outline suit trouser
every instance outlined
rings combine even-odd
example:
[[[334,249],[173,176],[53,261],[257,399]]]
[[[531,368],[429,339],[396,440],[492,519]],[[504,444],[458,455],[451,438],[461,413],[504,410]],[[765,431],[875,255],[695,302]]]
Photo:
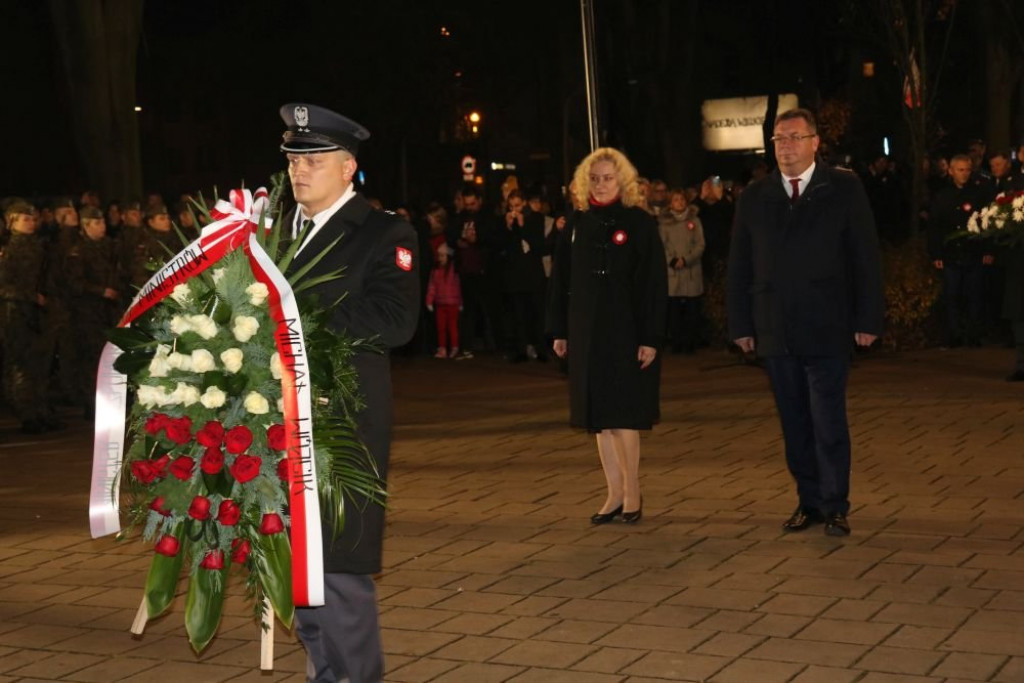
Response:
[[[959,340],[968,341],[976,341],[981,335],[984,317],[984,268],[981,264],[969,265],[946,263],[943,269],[946,303],[947,327],[950,343]]]
[[[851,465],[851,450],[846,411],[846,388],[848,372],[848,359],[835,357],[805,357],[783,356],[765,358],[782,426],[787,464],[790,472],[796,481],[800,504],[805,510],[818,511],[826,515],[834,513],[846,514],[849,510],[849,484]]]
[[[1024,372],[1024,320],[1015,320],[1011,322],[1014,343],[1016,351],[1015,362],[1015,371]]]
[[[307,652],[307,680],[311,683],[337,683],[344,680],[353,683],[379,683],[383,680],[384,668],[379,626],[375,586],[371,576],[353,574],[325,573],[325,606],[296,609],[296,631]]]

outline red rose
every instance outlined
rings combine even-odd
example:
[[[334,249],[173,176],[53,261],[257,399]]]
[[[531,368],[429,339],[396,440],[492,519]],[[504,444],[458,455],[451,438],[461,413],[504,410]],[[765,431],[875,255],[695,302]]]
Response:
[[[242,454],[237,456],[234,462],[229,469],[231,474],[238,482],[243,483],[250,481],[258,475],[261,467],[262,461],[260,457]]]
[[[204,521],[210,518],[210,510],[211,504],[209,499],[204,496],[196,496],[191,503],[188,512],[189,516],[199,521]]]
[[[170,466],[170,471],[173,476],[180,480],[184,481],[191,478],[194,465],[194,461],[191,457],[185,456],[180,456],[173,461]]]
[[[155,436],[165,429],[170,420],[169,415],[158,413],[150,417],[145,424],[145,431],[149,434]]]
[[[287,483],[290,481],[289,472],[288,462],[287,458],[283,458],[278,462],[277,469],[277,475],[281,480],[283,482]]]
[[[224,556],[223,551],[219,550],[213,550],[206,554],[200,565],[201,568],[212,570],[220,570],[224,568]]]
[[[180,445],[187,443],[192,439],[191,429],[192,425],[188,416],[169,421],[166,430],[166,434],[169,439]]]
[[[170,510],[165,508],[165,500],[163,496],[155,497],[148,508],[164,516],[170,516],[171,512]]]
[[[144,484],[152,483],[156,479],[157,475],[152,462],[148,461],[133,461],[131,464],[131,471],[136,480]]]
[[[236,454],[243,453],[252,444],[252,435],[249,429],[245,425],[240,425],[229,429],[224,436],[224,440],[226,449],[229,453]]]
[[[218,473],[222,470],[224,462],[224,455],[220,448],[214,447],[208,448],[200,460],[200,466],[203,472],[207,474],[213,475]]]
[[[162,478],[166,476],[168,467],[171,461],[171,457],[166,454],[151,463],[157,477]]]
[[[178,539],[173,536],[164,536],[160,538],[155,547],[155,552],[170,557],[176,556],[179,551],[180,545]]]
[[[233,550],[231,558],[233,563],[240,564],[245,563],[251,551],[251,545],[249,541],[243,539],[237,538],[233,540],[231,545]]]
[[[286,446],[286,438],[284,425],[278,424],[273,424],[267,431],[267,443],[269,448],[273,450],[284,450]]]
[[[222,501],[218,509],[217,521],[221,524],[227,526],[233,526],[239,521],[241,512],[240,507],[233,501],[228,499]]]
[[[196,440],[202,445],[208,448],[221,446],[224,436],[224,429],[220,422],[216,421],[209,421],[196,435]]]
[[[284,525],[280,516],[275,513],[266,513],[263,516],[259,530],[260,534],[269,535],[284,532]]]

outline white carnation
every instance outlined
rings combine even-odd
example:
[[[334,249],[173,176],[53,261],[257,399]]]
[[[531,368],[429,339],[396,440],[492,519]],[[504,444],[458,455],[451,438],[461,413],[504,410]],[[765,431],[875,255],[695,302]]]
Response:
[[[173,352],[167,357],[166,361],[170,368],[187,372],[192,371],[192,361],[191,356],[185,355],[177,352]]]
[[[1021,195],[1014,198],[1011,205],[1015,209],[1020,209],[1024,210],[1024,195]]]
[[[282,365],[280,355],[279,353],[275,352],[270,359],[270,368],[273,378],[278,380],[281,379],[282,373]]]
[[[172,317],[170,324],[171,331],[176,335],[181,335],[192,330],[192,328],[188,321],[185,317],[176,315]]]
[[[1014,209],[1012,216],[1013,221],[1019,223],[1024,223],[1024,208]]]
[[[168,397],[164,386],[141,385],[137,392],[137,396],[140,403],[147,408],[151,408],[164,405],[168,403]]]
[[[977,215],[972,215],[967,224],[967,230],[972,233],[979,233],[980,229],[978,224]]]
[[[234,320],[234,325],[232,331],[235,338],[240,342],[244,343],[250,340],[256,333],[259,327],[259,323],[256,318],[249,316],[236,316]]]
[[[209,386],[200,398],[200,401],[203,406],[209,409],[214,409],[223,406],[226,400],[226,396],[225,392],[215,386]]]
[[[259,415],[265,414],[269,412],[269,404],[266,398],[257,392],[253,391],[246,396],[244,403],[244,407],[249,413]]]
[[[216,369],[216,364],[213,355],[208,350],[202,349],[192,351],[191,358],[192,370],[198,373],[204,373]]]
[[[174,287],[170,297],[175,301],[181,305],[184,306],[191,302],[192,298],[190,288],[185,284],[179,284]]]
[[[189,323],[194,331],[205,340],[212,339],[217,333],[217,328],[216,324],[209,316],[198,314],[189,317]]]
[[[278,412],[283,413],[284,413],[285,406],[283,397],[277,399],[277,408]]]
[[[237,373],[241,368],[244,355],[240,348],[231,348],[224,351],[220,354],[220,358],[224,365],[226,370],[230,373]]]
[[[168,356],[157,353],[151,361],[148,370],[151,377],[156,378],[166,377],[171,369],[172,369],[168,361]]]
[[[265,283],[257,282],[247,287],[246,292],[252,305],[257,306],[262,305],[269,295],[269,290]]]
[[[995,220],[995,224],[997,229],[1002,230],[1005,226],[1006,221],[1005,218],[1000,217]]]

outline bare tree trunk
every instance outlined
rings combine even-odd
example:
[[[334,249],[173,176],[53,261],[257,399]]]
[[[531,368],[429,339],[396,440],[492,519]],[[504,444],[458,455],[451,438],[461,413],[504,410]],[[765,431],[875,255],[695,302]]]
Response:
[[[49,4],[58,44],[60,48],[71,107],[71,119],[77,148],[89,185],[104,197],[125,199],[140,196],[142,188],[140,147],[137,115],[134,109],[136,102],[136,61],[142,21],[142,0],[50,0]]]

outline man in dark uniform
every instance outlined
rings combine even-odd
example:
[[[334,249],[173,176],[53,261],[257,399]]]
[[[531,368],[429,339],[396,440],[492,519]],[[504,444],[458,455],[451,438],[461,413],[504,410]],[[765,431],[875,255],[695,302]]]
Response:
[[[47,302],[46,291],[47,248],[45,240],[36,233],[37,223],[34,207],[18,200],[3,212],[10,238],[0,251],[0,332],[3,342],[3,384],[8,403],[21,422],[22,432],[35,434],[53,430],[61,426],[50,409],[46,394],[50,355],[39,352],[44,335],[43,318]]]
[[[124,214],[126,219],[118,247],[119,290],[125,307],[159,267],[165,263],[184,246],[173,228],[166,206],[162,204],[153,204],[146,209],[144,225],[134,226],[127,217],[135,211],[133,202]]]
[[[823,522],[828,536],[848,536],[849,487],[851,450],[845,399],[851,345],[869,346],[881,333],[885,313],[877,233],[865,190],[855,174],[816,163],[815,156],[819,143],[813,113],[795,108],[777,117],[773,138],[779,169],[748,187],[739,199],[730,251],[728,275],[728,314],[731,339],[747,354],[756,350],[765,360],[782,425],[787,464],[797,484],[799,505],[782,527],[792,533]]]
[[[78,398],[86,419],[93,418],[95,403],[96,369],[105,341],[105,331],[116,323],[118,295],[117,289],[116,256],[112,240],[107,237],[104,213],[94,206],[84,206],[81,211],[81,233],[61,255],[61,267],[70,292],[71,316],[78,355],[75,364],[78,375]]]
[[[948,346],[955,347],[965,343],[970,346],[980,346],[984,312],[984,269],[992,265],[994,258],[976,241],[946,239],[954,232],[961,231],[965,236],[967,223],[973,213],[987,206],[994,197],[990,180],[972,177],[972,159],[966,155],[957,155],[950,160],[950,174],[952,181],[933,198],[929,213],[927,240],[929,254],[935,268],[943,272],[947,332],[945,341]]]
[[[297,237],[305,225],[310,226],[290,268],[295,272],[340,237],[340,241],[305,277],[310,279],[344,266],[344,277],[312,288],[322,302],[339,301],[328,324],[356,338],[375,338],[388,350],[405,344],[415,331],[420,304],[416,230],[394,215],[375,210],[353,187],[358,145],[370,135],[361,125],[329,110],[309,104],[287,104],[279,111],[287,127],[281,148],[287,155],[290,181],[298,207],[284,217],[284,228]],[[335,542],[329,521],[324,526],[325,606],[296,609],[297,633],[307,649],[307,677],[314,682],[380,683],[384,673],[373,574],[381,571],[384,508],[364,501],[347,501],[344,530]],[[352,358],[366,406],[357,418],[359,431],[383,479],[387,477],[392,417],[390,362],[387,354],[363,352]]]

